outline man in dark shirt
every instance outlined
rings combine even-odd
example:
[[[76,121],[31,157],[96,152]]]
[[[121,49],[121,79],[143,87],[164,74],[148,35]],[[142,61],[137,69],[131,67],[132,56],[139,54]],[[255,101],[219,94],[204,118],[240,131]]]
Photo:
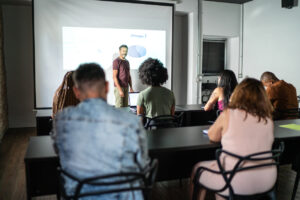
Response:
[[[113,77],[115,89],[114,88],[115,100],[115,107],[127,107],[128,105],[128,84],[130,88],[130,92],[133,92],[132,85],[132,83],[130,73],[130,66],[128,61],[125,57],[127,56],[128,48],[126,45],[121,45],[119,48],[119,52],[120,56],[113,61]]]
[[[272,72],[264,72],[261,76],[261,80],[266,89],[266,91],[267,95],[271,102],[274,108],[274,119],[286,119],[291,118],[293,112],[291,111],[295,110],[295,117],[297,114],[298,108],[298,104],[297,95],[295,87],[291,84],[288,83],[283,80],[279,80]]]

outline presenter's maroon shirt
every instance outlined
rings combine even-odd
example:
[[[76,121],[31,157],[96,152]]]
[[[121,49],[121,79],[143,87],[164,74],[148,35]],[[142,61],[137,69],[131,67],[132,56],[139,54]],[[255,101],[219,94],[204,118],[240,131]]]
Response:
[[[129,82],[130,70],[130,66],[128,60],[123,60],[119,57],[113,61],[113,70],[118,70],[118,74],[117,76],[119,83],[121,87],[128,87]],[[115,83],[114,86],[116,87]]]

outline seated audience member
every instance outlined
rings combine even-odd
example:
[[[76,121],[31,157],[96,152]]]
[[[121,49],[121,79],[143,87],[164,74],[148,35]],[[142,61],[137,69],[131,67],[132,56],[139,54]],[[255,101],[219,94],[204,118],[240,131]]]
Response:
[[[267,151],[271,150],[274,139],[272,115],[272,107],[261,82],[255,79],[249,78],[245,78],[235,89],[232,95],[229,103],[226,109],[221,114],[216,121],[210,128],[208,132],[209,139],[214,142],[221,142],[223,149],[232,153],[243,156],[259,152]],[[232,181],[233,190],[238,194],[253,194],[267,191],[273,187],[275,183],[277,175],[276,166],[268,166],[270,167],[261,168],[237,173]],[[217,189],[221,189],[225,183],[222,175],[218,175],[207,171],[204,171],[199,179],[200,183],[208,188]],[[221,155],[220,159],[226,170],[232,169],[237,160],[229,155]],[[192,177],[198,167],[203,166],[218,171],[219,169],[216,161],[204,161],[195,165]],[[200,199],[204,199],[205,195],[205,191],[203,188],[199,193]],[[253,163],[249,161],[242,166],[248,166]],[[220,194],[228,195],[228,190]],[[219,195],[215,196],[222,199]]]
[[[298,109],[298,103],[296,90],[294,86],[293,85],[288,83],[283,80],[279,80],[275,75],[274,73],[270,72],[264,72],[261,76],[261,80],[266,89],[266,91],[267,95],[270,100],[272,105],[273,105],[275,111],[274,115],[274,119],[282,119],[289,118],[287,111],[287,110],[292,109]]]
[[[218,85],[211,95],[209,100],[206,104],[204,108],[205,111],[208,111],[214,109],[216,102],[218,105],[218,110],[219,110],[223,111],[227,106],[229,102],[229,99],[231,95],[237,84],[237,80],[235,75],[233,71],[229,70],[224,70],[220,75],[218,79]]]
[[[140,92],[137,103],[137,115],[144,115],[149,118],[152,118],[157,116],[166,115],[174,115],[175,111],[175,100],[174,95],[172,91],[162,86],[168,79],[168,75],[167,70],[163,65],[158,59],[149,58],[143,62],[139,68],[139,77],[142,83],[148,85],[148,88]]]
[[[74,71],[70,71],[66,73],[63,79],[63,81],[56,91],[54,95],[53,101],[52,114],[52,118],[54,118],[57,112],[61,110],[66,107],[70,106],[74,106],[78,104],[79,102],[80,101],[76,98],[74,93],[73,90],[74,83],[72,77]]]
[[[107,104],[106,100],[108,91],[108,83],[105,79],[105,74],[102,68],[98,64],[92,63],[80,65],[73,75],[75,85],[73,89],[76,96],[81,102],[76,106],[69,107],[58,113],[55,118],[52,136],[56,149],[58,152],[62,169],[81,179],[85,178],[114,173],[127,172],[139,172],[148,163],[148,152],[145,132],[143,127],[137,117],[124,111],[116,109]],[[141,192],[125,192],[117,194],[110,194],[101,196],[95,199],[133,199],[133,194],[136,199],[142,199]],[[75,182],[71,179],[65,178],[65,187],[68,194],[73,194],[76,186]],[[94,190],[96,186],[83,187],[83,192]]]

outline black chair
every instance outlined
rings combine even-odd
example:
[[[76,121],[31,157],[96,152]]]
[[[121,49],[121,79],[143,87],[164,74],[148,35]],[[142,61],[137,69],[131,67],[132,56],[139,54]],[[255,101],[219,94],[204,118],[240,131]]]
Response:
[[[231,199],[237,200],[241,199],[245,200],[249,200],[266,199],[267,196],[272,199],[276,199],[275,194],[275,186],[270,190],[260,194],[250,195],[246,195],[236,194],[231,184],[231,182],[236,173],[243,171],[260,168],[270,166],[279,166],[279,158],[284,149],[284,143],[280,143],[279,148],[275,150],[256,153],[245,156],[240,156],[221,149],[216,150],[216,158],[218,166],[221,171],[212,170],[208,168],[204,167],[199,167],[196,171],[196,173],[193,179],[194,187],[193,196],[193,200],[196,200],[201,187],[214,192],[219,193],[224,191],[228,189],[229,191],[229,196],[220,195],[226,199],[233,200]],[[205,171],[213,173],[218,174],[223,177],[225,184],[223,188],[216,190],[206,187],[199,182],[200,176]],[[220,159],[220,154],[226,154],[237,159],[239,159],[232,170],[225,170],[222,165]],[[275,161],[273,162],[263,164],[259,164],[245,167],[241,166],[243,162],[248,161],[258,161],[269,160],[271,159]]]
[[[224,110],[216,110],[216,119],[214,120],[210,120],[206,122],[209,124],[214,124],[215,121],[223,111]]]
[[[183,116],[183,112],[178,115],[163,115],[152,118],[147,118],[146,124],[145,125],[145,129],[150,130],[154,129],[169,128],[179,127],[182,126]]]
[[[58,167],[58,172],[60,175],[59,186],[60,184],[60,194],[64,199],[71,200],[76,200],[80,198],[85,197],[98,196],[107,194],[127,192],[140,191],[143,193],[144,199],[147,200],[154,183],[157,172],[158,166],[158,160],[154,159],[142,172],[126,172],[111,174],[96,176],[83,179],[80,179],[65,171]],[[64,176],[65,176],[77,182],[77,186],[76,186],[74,194],[70,195],[67,194],[64,187]],[[96,187],[95,191],[87,192],[82,192],[82,190],[85,185],[91,185]],[[101,186],[110,187],[110,189],[104,189],[100,187],[97,190],[97,186]],[[112,186],[120,186],[115,188]]]
[[[300,176],[300,155],[298,154],[295,158],[292,163],[292,170],[296,171],[296,176],[294,185],[293,190],[292,196],[291,200],[294,200],[297,192]]]
[[[276,109],[273,114],[273,119],[276,120],[293,119],[295,119],[300,118],[300,113],[298,108],[294,108],[290,109]]]

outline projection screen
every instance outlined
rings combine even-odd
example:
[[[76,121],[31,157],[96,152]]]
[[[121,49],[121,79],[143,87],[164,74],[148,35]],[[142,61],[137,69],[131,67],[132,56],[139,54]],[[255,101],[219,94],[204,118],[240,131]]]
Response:
[[[130,61],[131,74],[133,81],[133,90],[139,91],[145,88],[138,80],[138,68],[141,63],[149,57],[158,58],[168,70],[169,76],[170,77],[165,86],[171,89],[172,65],[172,44],[173,26],[174,4],[139,1],[116,1],[84,0],[33,0],[34,40],[34,44],[35,56],[34,60],[35,94],[35,109],[48,109],[52,107],[52,102],[54,94],[56,90],[62,82],[63,77],[67,71],[74,70],[82,63],[95,62],[101,65],[105,71],[107,80],[110,82],[110,91],[108,95],[108,103],[114,105],[113,85],[112,74],[112,62],[118,55],[120,45],[125,44],[129,47],[127,59]]]

